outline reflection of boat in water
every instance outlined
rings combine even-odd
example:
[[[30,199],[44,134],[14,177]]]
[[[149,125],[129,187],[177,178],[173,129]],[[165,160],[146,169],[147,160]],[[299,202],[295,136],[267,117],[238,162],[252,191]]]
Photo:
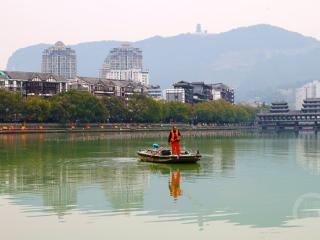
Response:
[[[181,171],[188,173],[198,173],[200,169],[200,164],[196,163],[190,164],[167,164],[163,163],[165,164],[148,164],[149,168],[151,171],[152,172],[158,172],[162,174],[169,174],[172,172],[180,170]]]
[[[141,150],[137,152],[141,161],[146,162],[160,163],[173,164],[186,164],[195,163],[199,161],[201,157],[200,153],[199,152],[195,153],[193,153],[186,151],[182,151],[180,155],[180,156],[175,155],[171,155],[171,154],[170,150],[166,149],[148,149],[144,150]]]

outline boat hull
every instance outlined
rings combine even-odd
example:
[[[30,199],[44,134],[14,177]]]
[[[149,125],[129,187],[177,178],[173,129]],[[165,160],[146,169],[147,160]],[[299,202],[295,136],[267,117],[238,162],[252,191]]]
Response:
[[[143,151],[139,151],[137,154],[139,155],[140,161],[145,162],[159,163],[174,164],[189,164],[198,162],[200,160],[201,156],[200,154],[182,154],[178,157],[177,155],[170,155],[166,156],[162,155],[153,155],[149,153]]]

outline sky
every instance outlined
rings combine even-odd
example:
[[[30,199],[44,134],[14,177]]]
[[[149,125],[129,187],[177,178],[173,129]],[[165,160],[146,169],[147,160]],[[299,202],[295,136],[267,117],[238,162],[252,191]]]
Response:
[[[165,36],[171,36],[188,32],[193,32],[197,23],[201,23],[203,28],[210,33],[224,32],[239,27],[264,23],[273,25],[320,39],[320,0],[314,0],[178,0],[58,0],[1,0],[0,28],[1,32],[0,43],[0,69],[4,69],[11,54],[17,49],[40,43],[54,43],[59,40],[67,44],[74,44],[89,41],[112,40],[134,41],[158,35]]]

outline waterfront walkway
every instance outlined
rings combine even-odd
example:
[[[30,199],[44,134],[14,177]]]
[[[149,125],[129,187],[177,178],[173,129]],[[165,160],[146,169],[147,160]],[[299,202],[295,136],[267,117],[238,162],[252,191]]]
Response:
[[[28,124],[8,124],[2,123],[0,126],[0,134],[13,134],[36,133],[61,133],[84,132],[136,132],[159,131],[169,131],[173,125],[169,124],[45,124],[41,123],[35,124],[36,123]],[[196,125],[182,124],[175,124],[180,130],[185,131],[197,131],[220,130],[237,130],[241,129],[246,130],[251,130],[256,128],[255,126],[248,124],[234,124],[214,125],[200,124]]]

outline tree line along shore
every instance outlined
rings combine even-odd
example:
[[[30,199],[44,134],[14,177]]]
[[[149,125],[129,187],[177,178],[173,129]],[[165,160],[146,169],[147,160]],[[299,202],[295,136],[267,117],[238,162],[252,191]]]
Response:
[[[173,102],[157,101],[147,96],[139,94],[132,95],[128,100],[125,100],[114,96],[98,98],[88,92],[84,92],[72,90],[49,98],[45,98],[38,96],[31,96],[24,98],[20,95],[0,88],[0,123],[62,123],[78,124],[95,123],[159,123],[174,123],[197,124],[201,123],[222,125],[225,124],[249,124],[255,122],[256,114],[260,109],[252,106],[231,104],[222,100],[201,102],[193,105],[180,102]]]

